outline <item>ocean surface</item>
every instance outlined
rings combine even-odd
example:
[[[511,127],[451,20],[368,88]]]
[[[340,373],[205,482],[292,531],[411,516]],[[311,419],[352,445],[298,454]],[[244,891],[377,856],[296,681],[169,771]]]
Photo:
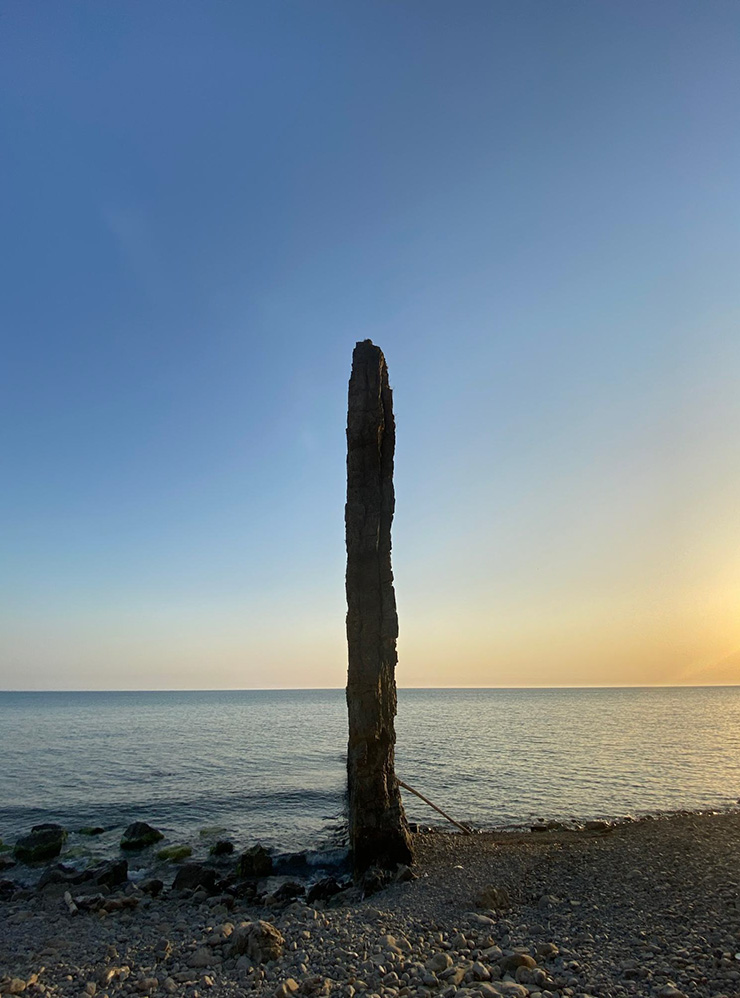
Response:
[[[94,839],[71,834],[66,852],[87,858],[115,852],[122,828],[134,820],[146,820],[165,831],[168,842],[193,844],[196,859],[216,837],[231,836],[238,847],[260,841],[279,852],[332,850],[343,845],[346,721],[343,690],[287,691],[56,693],[0,693],[0,838],[9,843],[36,823],[55,820],[71,830],[90,825],[104,826],[106,833]],[[397,774],[456,818],[482,828],[518,826],[536,819],[614,817],[686,809],[730,807],[740,798],[740,687],[715,688],[400,690],[397,723]],[[416,798],[404,792],[408,818],[428,825],[445,822]]]

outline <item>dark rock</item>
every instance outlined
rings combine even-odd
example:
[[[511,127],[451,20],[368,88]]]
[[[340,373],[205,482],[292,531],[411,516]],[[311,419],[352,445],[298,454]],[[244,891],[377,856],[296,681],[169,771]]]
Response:
[[[0,874],[10,869],[16,865],[14,860],[7,856],[0,855]]]
[[[586,822],[584,827],[588,831],[600,831],[602,832],[610,830],[612,826],[608,821],[600,820],[592,820]]]
[[[138,886],[141,891],[155,897],[160,893],[164,886],[164,884],[162,880],[155,878],[149,878],[140,882]]]
[[[149,846],[164,838],[164,836],[162,832],[145,822],[134,822],[128,826],[124,832],[120,842],[120,848],[127,850],[140,850]]]
[[[408,865],[400,864],[397,869],[394,875],[394,881],[398,883],[406,883],[418,879],[417,875],[414,872]]]
[[[236,897],[243,899],[250,903],[255,903],[258,897],[258,893],[256,885],[254,881],[241,881],[239,884],[231,888]]]
[[[8,900],[12,898],[15,893],[19,888],[15,883],[6,879],[0,880],[0,900]]]
[[[374,866],[368,868],[363,874],[359,881],[359,885],[362,889],[364,897],[368,897],[377,893],[385,887],[389,882],[391,878],[389,871],[380,867]]]
[[[79,873],[75,868],[61,864],[57,864],[48,868],[42,873],[37,883],[37,889],[42,890],[49,885],[66,884],[72,884],[82,882],[78,879]]]
[[[332,877],[327,877],[319,881],[310,887],[306,896],[306,902],[311,905],[316,901],[324,901],[341,891],[343,887]]]
[[[273,892],[273,897],[277,902],[289,901],[305,894],[305,886],[295,881],[289,881],[284,883]]]
[[[78,830],[78,834],[88,836],[97,836],[104,833],[105,829],[99,826],[84,826]]]
[[[216,879],[216,871],[197,863],[192,863],[183,865],[178,872],[173,882],[172,886],[173,890],[192,890],[198,888],[203,888],[207,891],[214,890]]]
[[[219,840],[210,849],[210,854],[214,856],[220,856],[229,855],[234,852],[234,846],[232,842],[224,840]]]
[[[14,857],[23,862],[39,862],[54,858],[60,854],[63,845],[67,837],[67,832],[58,824],[41,824],[33,827],[30,835],[23,837],[16,842],[14,849]]]
[[[111,887],[126,883],[128,879],[128,862],[124,859],[105,862],[91,871],[91,876],[97,885]]]
[[[244,852],[239,858],[237,866],[237,872],[239,876],[256,878],[268,876],[272,873],[273,867],[273,863],[272,858],[266,849],[261,845],[257,844]]]

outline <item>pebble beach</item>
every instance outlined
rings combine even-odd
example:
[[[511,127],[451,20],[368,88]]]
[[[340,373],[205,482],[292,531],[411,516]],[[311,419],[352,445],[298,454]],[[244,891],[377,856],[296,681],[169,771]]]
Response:
[[[0,903],[0,993],[73,998],[110,998],[168,994],[192,998],[240,998],[247,995],[364,998],[454,998],[628,996],[735,998],[740,992],[740,814],[696,813],[596,825],[591,828],[463,835],[438,831],[414,835],[415,867],[370,896],[354,885],[307,893],[301,883],[210,878],[207,888],[179,873],[179,886],[156,882],[70,885],[60,879],[41,888],[19,889],[6,879]]]

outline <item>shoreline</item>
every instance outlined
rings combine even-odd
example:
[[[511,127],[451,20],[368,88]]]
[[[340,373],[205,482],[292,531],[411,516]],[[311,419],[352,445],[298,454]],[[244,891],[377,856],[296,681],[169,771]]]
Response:
[[[59,885],[0,902],[0,992],[79,998],[175,994],[195,998],[205,994],[235,998],[256,994],[279,998],[321,995],[402,998],[494,998],[498,995],[560,998],[580,995],[733,998],[740,990],[740,902],[737,859],[740,811],[655,816],[612,824],[599,831],[553,829],[537,833],[500,830],[469,835],[438,832],[415,834],[415,880],[393,884],[364,900],[356,887],[310,903],[294,898],[256,891],[163,890],[155,898],[128,882],[106,896],[121,905],[72,915]],[[284,940],[280,957],[260,960],[255,942],[249,955],[229,939],[252,931],[261,920],[272,924]]]
[[[90,835],[90,829],[65,829],[65,843],[60,854],[52,859],[30,863],[14,859],[13,843],[24,836],[19,835],[10,840],[0,839],[0,881],[14,880],[21,889],[35,889],[40,878],[56,867],[63,868],[69,873],[81,874],[88,868],[122,859],[129,861],[128,879],[134,883],[155,876],[172,880],[183,863],[198,863],[214,866],[222,875],[227,875],[240,851],[262,845],[258,838],[241,842],[220,826],[204,826],[190,839],[162,831],[162,840],[153,845],[133,851],[126,851],[118,845],[125,826],[117,825],[95,830],[100,834]],[[540,838],[551,832],[575,835],[647,822],[659,822],[681,818],[740,814],[740,800],[732,804],[639,812],[614,816],[571,817],[567,819],[543,818],[478,827],[473,823],[464,821],[474,838],[534,836]],[[267,846],[266,851],[274,858],[274,877],[296,877],[308,884],[329,875],[346,877],[349,872],[347,843],[340,824],[319,842],[298,850],[281,850]],[[462,836],[453,823],[440,818],[435,822],[408,822],[415,837],[429,834]],[[218,859],[208,852],[216,842],[224,838],[232,845],[228,855]],[[184,846],[187,851],[183,856],[162,858],[156,855],[162,849],[179,850]],[[94,847],[105,841],[103,848]]]

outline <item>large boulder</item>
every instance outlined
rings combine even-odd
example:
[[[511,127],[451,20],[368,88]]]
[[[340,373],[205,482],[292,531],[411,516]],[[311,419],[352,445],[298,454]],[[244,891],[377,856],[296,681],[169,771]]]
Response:
[[[255,922],[243,922],[234,930],[230,938],[230,944],[229,956],[234,957],[245,955],[255,963],[263,963],[280,959],[283,954],[285,939],[278,929],[269,922],[260,920]]]
[[[30,834],[17,840],[13,851],[16,859],[27,863],[44,861],[58,856],[67,837],[67,833],[59,824],[42,824],[33,827]]]
[[[269,876],[272,872],[273,868],[273,863],[272,858],[266,849],[258,843],[244,852],[239,858],[237,865],[237,874],[242,877],[249,877],[256,878]]]
[[[179,890],[203,888],[208,891],[214,890],[216,878],[216,871],[197,863],[190,863],[182,866],[179,870],[174,880],[172,887],[175,890]]]
[[[134,822],[127,827],[124,832],[120,842],[120,847],[125,850],[141,850],[165,838],[162,832],[145,822]]]

